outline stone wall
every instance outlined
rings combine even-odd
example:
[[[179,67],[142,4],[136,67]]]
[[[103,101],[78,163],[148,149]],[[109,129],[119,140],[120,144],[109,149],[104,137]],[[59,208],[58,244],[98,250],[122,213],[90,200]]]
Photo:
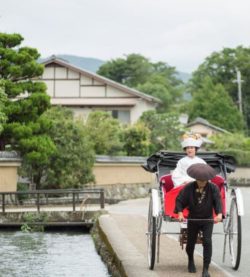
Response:
[[[98,253],[101,257],[103,261],[106,265],[111,276],[118,277],[127,277],[125,271],[121,262],[114,251],[105,234],[102,230],[99,224],[98,220],[94,225],[94,226],[91,230],[91,234],[97,251]]]
[[[248,167],[237,167],[235,172],[230,174],[228,177],[228,178],[230,185],[239,186],[250,186],[250,168]]]
[[[104,189],[105,191],[105,201],[108,203],[115,203],[120,201],[123,200],[148,197],[149,193],[149,189],[153,187],[153,183],[137,183],[135,184],[118,184],[106,185]],[[92,188],[96,188],[95,185],[94,187],[90,187]]]

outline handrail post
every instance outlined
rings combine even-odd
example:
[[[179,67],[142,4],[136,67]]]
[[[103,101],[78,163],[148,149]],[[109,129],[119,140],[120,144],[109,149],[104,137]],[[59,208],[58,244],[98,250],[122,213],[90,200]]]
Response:
[[[75,192],[73,192],[73,210],[75,213]]]
[[[3,193],[2,196],[2,212],[5,213],[5,193]]]
[[[37,211],[40,212],[40,194],[41,193],[37,192]]]
[[[100,189],[100,203],[101,209],[104,209],[105,207],[105,200],[104,193],[104,189]]]

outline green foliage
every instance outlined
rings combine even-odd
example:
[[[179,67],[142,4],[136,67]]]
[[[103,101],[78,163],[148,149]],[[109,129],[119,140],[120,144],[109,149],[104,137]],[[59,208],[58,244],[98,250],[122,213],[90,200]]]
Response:
[[[151,134],[150,141],[151,141],[150,148],[150,153],[158,151],[162,149],[169,150],[180,150],[180,143],[178,139],[184,131],[184,127],[179,121],[178,115],[174,113],[167,113],[161,114],[154,111],[148,111],[144,112],[140,119],[140,122],[143,122],[148,129],[151,130]]]
[[[121,139],[122,129],[118,120],[113,118],[109,113],[102,111],[96,111],[89,114],[86,124],[87,131],[91,142],[93,142],[94,146],[95,153],[99,155],[115,155],[119,154],[123,147]]]
[[[24,223],[21,227],[21,231],[24,232],[43,232],[44,230],[44,225],[42,225],[48,221],[48,217],[46,213],[26,213],[23,215],[23,219]]]
[[[101,66],[98,72],[98,74],[102,75],[115,81],[130,87],[136,88],[138,90],[158,98],[163,102],[159,106],[159,112],[166,112],[166,110],[170,108],[173,103],[181,98],[183,89],[180,85],[183,83],[176,78],[176,72],[174,67],[170,67],[165,63],[161,62],[153,63],[146,58],[141,55],[137,54],[131,54],[123,58],[119,58],[115,60],[112,60]]]
[[[43,72],[43,65],[36,63],[39,56],[37,49],[26,47],[19,47],[23,39],[21,35],[17,34],[8,34],[0,33],[0,80],[2,78],[3,88],[7,98],[2,112],[7,116],[6,121],[3,125],[3,130],[0,136],[0,149],[4,150],[7,145],[10,145],[12,149],[19,151],[27,168],[29,168],[29,175],[33,183],[40,179],[32,175],[33,170],[37,170],[39,167],[43,168],[56,148],[53,142],[46,134],[46,129],[39,122],[40,117],[43,113],[50,105],[50,98],[46,93],[46,87],[44,83],[38,82],[34,82],[33,78],[39,77]]]
[[[135,125],[127,127],[124,131],[123,137],[124,143],[124,151],[125,149],[127,155],[130,156],[147,156],[149,155],[150,135],[150,131],[144,124],[140,123],[135,124]]]
[[[19,183],[17,183],[17,191],[20,192],[25,192],[29,190],[29,188],[27,184]],[[22,203],[23,200],[28,199],[28,195],[26,194],[18,194],[17,196],[19,201]]]
[[[211,140],[215,143],[211,145],[210,145],[208,149],[209,150],[217,151],[218,152],[222,152],[226,154],[234,156],[236,160],[238,165],[245,166],[250,166],[250,139],[249,137],[245,137],[242,133],[238,133],[230,134],[218,134],[211,137]]]
[[[23,223],[21,227],[21,231],[27,233],[32,232],[32,228],[26,223]]]
[[[238,92],[237,83],[235,82],[236,76],[236,69],[238,68],[241,73],[243,81],[242,86],[242,98],[244,118],[247,122],[248,130],[250,127],[250,48],[246,48],[241,46],[234,48],[224,48],[222,51],[213,53],[205,59],[205,60],[194,73],[190,83],[190,91],[194,92],[200,89],[202,85],[204,78],[208,76],[211,78],[214,84],[222,84],[231,97],[236,106],[238,102]]]
[[[49,159],[45,161],[45,166],[36,169],[36,174],[37,178],[40,178],[41,187],[46,188],[78,188],[91,181],[93,181],[92,169],[94,162],[94,152],[92,143],[88,135],[87,130],[82,121],[74,119],[73,114],[70,110],[59,107],[54,107],[45,112],[42,116],[40,120],[42,126],[50,126],[47,131],[47,135],[52,141],[56,148],[56,151],[51,154]]]
[[[126,58],[119,58],[115,60],[111,60],[100,67],[97,73],[106,77],[113,80],[131,87],[135,87],[136,85],[144,83],[151,74],[151,65],[148,59],[138,54],[131,54],[126,56]]]
[[[189,115],[191,120],[195,119],[196,117],[200,117],[204,118],[210,122],[210,123],[230,131],[242,130],[244,126],[244,122],[242,116],[234,104],[232,100],[221,84],[214,85],[210,77],[205,77],[201,84],[201,87],[197,91],[193,91],[193,98],[188,107]]]
[[[169,82],[168,79],[160,75],[155,74],[146,82],[143,84],[138,85],[136,88],[140,91],[153,96],[161,100],[162,102],[159,106],[157,110],[160,112],[163,112],[167,110],[170,110],[173,103],[177,102],[178,98],[181,96],[181,92],[180,88],[172,86]]]
[[[233,156],[236,160],[237,165],[242,166],[250,166],[250,151],[244,151],[240,149],[235,149],[231,148],[233,149],[226,149],[222,151],[218,151],[225,154]]]
[[[219,149],[223,150],[232,149],[240,149],[244,151],[250,151],[250,138],[245,136],[241,133],[233,133],[229,134],[217,134],[210,137],[214,144],[209,145],[210,149]]]
[[[1,81],[0,83],[0,135],[3,130],[3,123],[5,123],[7,118],[5,113],[4,112],[5,102],[6,104],[7,99],[6,94],[4,92],[3,88],[1,86]]]

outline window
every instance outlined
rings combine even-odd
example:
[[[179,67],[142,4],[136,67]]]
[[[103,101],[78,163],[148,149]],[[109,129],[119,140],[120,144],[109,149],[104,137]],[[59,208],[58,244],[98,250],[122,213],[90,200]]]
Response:
[[[112,117],[113,117],[119,120],[120,122],[125,123],[130,123],[130,111],[128,110],[112,110]]]

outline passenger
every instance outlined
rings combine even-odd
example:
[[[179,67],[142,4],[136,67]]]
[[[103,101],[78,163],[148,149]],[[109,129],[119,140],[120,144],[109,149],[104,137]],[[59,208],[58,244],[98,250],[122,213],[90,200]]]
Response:
[[[218,187],[212,183],[208,181],[212,179],[216,174],[213,168],[206,164],[194,164],[187,169],[187,174],[196,180],[196,181],[190,183],[182,189],[176,199],[175,213],[178,213],[178,218],[180,222],[184,220],[183,213],[183,209],[188,207],[189,211],[187,227],[187,241],[186,250],[188,257],[188,271],[191,273],[195,273],[196,269],[193,256],[198,233],[202,230],[203,236],[203,268],[202,277],[210,277],[208,270],[212,255],[212,243],[213,221],[218,222],[222,220],[222,207],[220,193]],[[213,220],[213,208],[215,212],[216,216]],[[192,220],[193,219],[203,219],[201,220]]]
[[[192,181],[194,181],[194,179],[187,175],[187,168],[193,164],[198,163],[206,163],[204,160],[196,156],[196,153],[200,147],[202,143],[201,136],[198,134],[185,134],[181,143],[183,149],[186,153],[188,155],[184,157],[179,160],[176,167],[172,173],[172,179],[175,187],[186,184]]]

